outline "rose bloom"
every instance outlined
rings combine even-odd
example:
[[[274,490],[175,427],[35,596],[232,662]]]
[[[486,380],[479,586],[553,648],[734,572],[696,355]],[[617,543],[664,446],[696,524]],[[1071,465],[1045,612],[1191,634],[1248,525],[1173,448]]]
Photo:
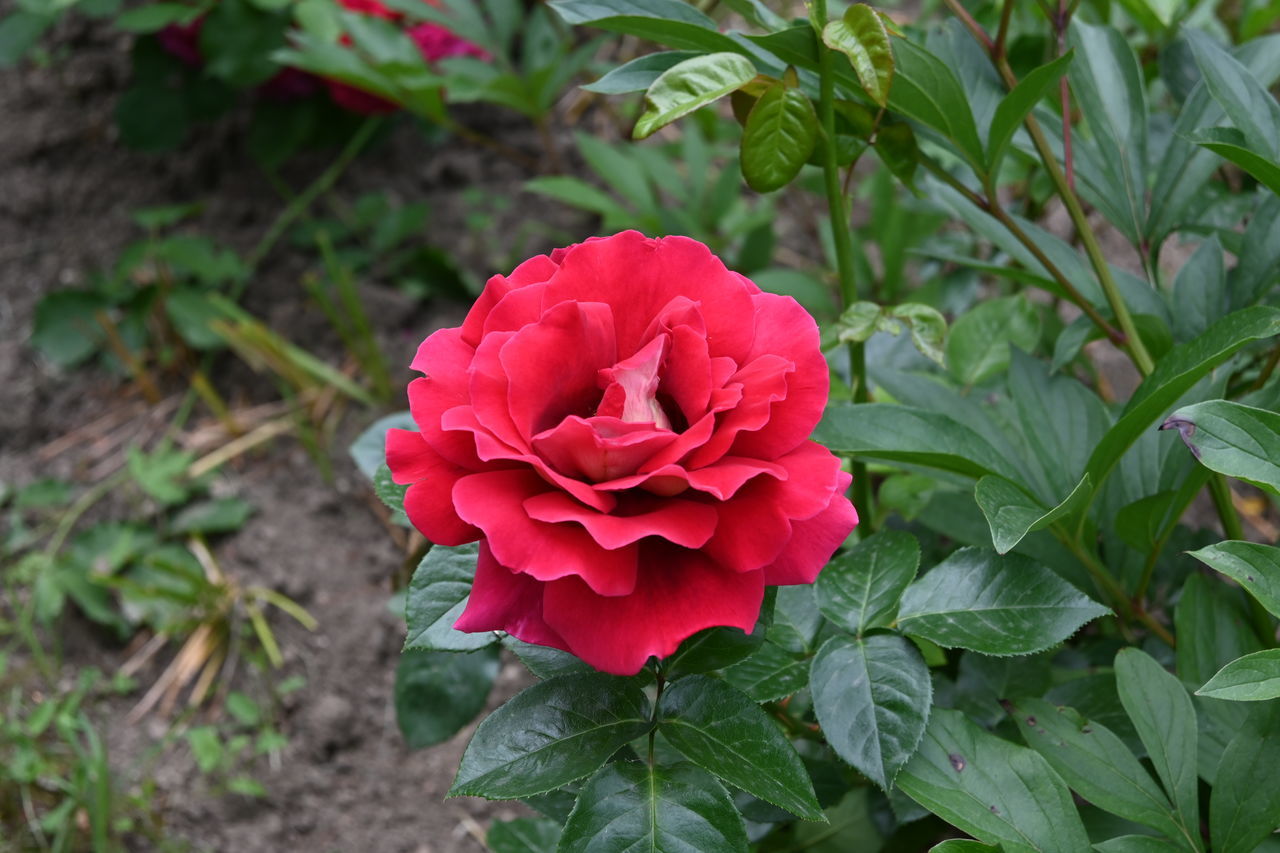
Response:
[[[404,510],[428,539],[445,546],[481,541],[470,601],[454,627],[463,631],[503,630],[527,642],[564,649],[606,673],[635,674],[651,656],[669,656],[687,636],[711,626],[733,626],[749,632],[757,621],[766,585],[811,583],[858,521],[845,492],[851,479],[831,452],[808,439],[827,402],[829,377],[814,319],[791,298],[767,293],[728,268],[702,244],[684,237],[650,238],[628,231],[531,258],[508,275],[492,277],[461,327],[438,330],[422,343],[411,367],[427,375],[409,384],[410,411],[420,431],[389,430],[386,457],[396,483],[408,484]]]

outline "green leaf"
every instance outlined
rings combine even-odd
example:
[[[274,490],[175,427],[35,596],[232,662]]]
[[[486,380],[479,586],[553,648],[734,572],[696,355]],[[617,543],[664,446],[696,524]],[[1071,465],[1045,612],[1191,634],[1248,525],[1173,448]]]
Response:
[[[1167,839],[1146,835],[1127,835],[1116,837],[1093,845],[1093,849],[1102,853],[1178,853],[1187,849]]]
[[[1095,488],[1099,488],[1126,449],[1175,402],[1202,378],[1249,343],[1280,334],[1280,309],[1268,306],[1257,306],[1235,312],[1213,324],[1208,330],[1193,340],[1175,347],[1158,362],[1155,369],[1143,382],[1131,398],[1119,420],[1109,429],[1090,457],[1087,469]]]
[[[552,198],[573,206],[621,221],[632,221],[633,215],[611,195],[580,179],[567,176],[544,176],[527,181],[524,187],[527,191]]]
[[[18,64],[26,53],[37,44],[43,34],[58,20],[58,16],[46,13],[11,7],[13,10],[0,19],[0,69],[8,68]]]
[[[884,528],[833,559],[818,577],[815,587],[819,607],[824,615],[836,625],[858,636],[869,629],[886,626],[892,622],[902,595],[915,576],[920,562],[920,547],[915,537],[908,533],[890,528]]]
[[[495,646],[467,653],[410,651],[401,655],[396,671],[394,698],[397,723],[408,747],[416,749],[446,741],[469,723],[482,711],[498,671],[499,650]]]
[[[646,91],[661,74],[678,63],[699,55],[697,51],[664,51],[640,56],[610,71],[595,81],[579,88],[601,94],[621,94]]]
[[[1180,682],[1145,652],[1135,648],[1120,650],[1115,659],[1117,687],[1121,702],[1134,725],[1166,792],[1174,804],[1178,822],[1191,830],[1192,837],[1198,838],[1199,816],[1197,766],[1197,728],[1195,711],[1189,695]]]
[[[1243,133],[1234,128],[1205,128],[1188,137],[1190,141],[1213,152],[1239,166],[1276,194],[1280,196],[1280,165],[1273,159],[1248,146]]]
[[[285,46],[286,16],[263,13],[242,0],[220,0],[204,16],[199,38],[205,73],[238,88],[247,88],[263,83],[279,72],[280,67],[272,57],[274,51]]]
[[[130,9],[117,16],[114,21],[116,27],[127,32],[138,33],[152,33],[171,25],[187,25],[201,15],[201,9],[184,4],[159,2]]]
[[[518,818],[511,820],[492,822],[484,841],[493,853],[555,853],[562,834],[562,826],[554,820],[540,818]]]
[[[799,172],[814,150],[819,132],[818,120],[811,101],[804,92],[779,82],[771,85],[756,102],[747,118],[742,135],[740,159],[743,176],[750,187],[758,192],[771,192],[788,184]]]
[[[1246,541],[1223,541],[1188,554],[1237,582],[1275,616],[1280,617],[1280,548]]]
[[[1198,695],[1234,701],[1259,701],[1280,698],[1280,649],[1267,649],[1237,659],[1227,664],[1195,693]]]
[[[756,70],[751,61],[737,53],[721,52],[698,56],[682,61],[661,74],[645,93],[646,109],[637,122],[633,134],[634,139],[643,139],[664,126],[738,89],[755,78]]]
[[[972,547],[957,551],[909,587],[901,600],[897,627],[905,633],[921,636],[946,648],[964,648],[990,655],[1028,654],[1046,649],[1068,638],[1083,624],[1111,611],[1088,598],[1043,565],[1019,554],[1002,555]]]
[[[868,96],[881,107],[887,106],[894,72],[894,57],[884,22],[873,8],[864,4],[855,4],[846,9],[842,19],[829,22],[823,30],[822,39],[826,46],[847,56]]]
[[[33,331],[29,342],[48,360],[60,366],[69,367],[82,363],[100,349],[103,333],[95,314],[107,306],[101,296],[92,291],[58,290],[44,296],[36,305]]]
[[[1061,78],[1074,57],[1074,50],[1070,50],[1054,60],[1029,72],[1001,101],[995,111],[986,146],[986,166],[990,173],[996,173],[1008,145],[1027,116]]]
[[[889,109],[905,115],[933,129],[952,142],[971,165],[980,168],[985,161],[983,148],[963,86],[948,66],[923,47],[904,39],[894,39],[892,43],[895,58],[893,84],[889,94]]]
[[[529,687],[490,715],[480,725],[465,752],[449,796],[481,796],[492,799],[510,799],[545,793],[594,772],[618,749],[651,729],[649,702],[634,681],[599,673],[552,678]]]
[[[716,779],[691,764],[679,763],[669,766],[654,766],[629,760],[607,765],[586,783],[565,826],[558,850],[562,853],[591,850],[595,853],[630,853],[641,850],[651,853],[746,853],[747,839],[742,818],[727,791]]]
[[[1006,370],[1010,362],[1010,345],[1016,346],[1025,351],[1033,350],[1040,336],[1040,318],[1033,305],[1022,294],[983,302],[959,317],[953,324],[946,345],[947,364],[952,375],[965,386],[972,386]]]
[[[909,463],[961,474],[977,479],[988,474],[998,474],[1014,481],[1021,480],[1016,467],[983,437],[947,415],[900,405],[872,403],[829,405],[812,438],[837,453],[882,461]]]
[[[794,828],[794,845],[791,849],[802,850],[808,853],[848,853],[852,851],[879,851],[884,842],[871,809],[869,800],[871,793],[867,787],[847,789],[836,804],[824,809],[825,823],[809,822],[797,823]],[[832,785],[839,784],[844,790],[844,784],[833,772]]]
[[[137,485],[148,495],[162,505],[173,505],[185,501],[194,488],[187,474],[187,470],[194,460],[194,455],[187,452],[161,449],[149,454],[134,446],[130,446],[127,453],[127,468]]]
[[[385,443],[387,430],[394,428],[417,431],[418,427],[407,410],[382,417],[363,430],[350,446],[348,452],[358,468],[364,475],[372,480],[381,466],[385,465]]]
[[[1043,756],[1071,788],[1092,804],[1111,813],[1151,827],[1174,838],[1185,838],[1184,829],[1176,820],[1171,803],[1137,758],[1117,736],[1098,722],[1086,719],[1073,709],[1040,699],[1022,699],[1008,704],[1006,708],[1016,723],[1025,743]]]
[[[1210,799],[1210,830],[1213,853],[1252,853],[1280,824],[1280,785],[1276,785],[1276,768],[1280,766],[1280,702],[1270,702],[1254,707],[1241,728],[1232,739],[1223,753]]]
[[[813,585],[793,585],[776,588],[772,622],[766,630],[767,640],[795,654],[807,654],[815,651],[815,640],[822,623],[822,615],[818,607]]]
[[[1088,474],[1061,503],[1050,509],[1009,481],[997,476],[988,475],[979,480],[975,488],[975,498],[990,526],[993,546],[998,554],[1006,554],[1015,547],[1027,534],[1044,528],[1086,506],[1093,493]]]
[[[1260,156],[1274,158],[1280,138],[1280,106],[1267,90],[1244,65],[1199,30],[1188,28],[1184,35],[1190,45],[1209,91],[1247,142],[1247,147]]]
[[[1188,340],[1204,332],[1210,324],[1218,320],[1228,312],[1230,305],[1222,247],[1216,236],[1202,242],[1191,257],[1183,265],[1174,280],[1170,304],[1176,309],[1172,312],[1175,336],[1179,340]]]
[[[406,601],[406,616],[408,630],[404,650],[447,651],[470,651],[482,648],[496,642],[493,633],[465,633],[452,628],[465,608],[474,576],[478,551],[478,545],[470,544],[456,547],[434,546],[422,560],[411,579]]]
[[[235,498],[220,498],[192,504],[183,508],[173,519],[170,525],[170,532],[175,534],[196,533],[223,533],[238,530],[254,511],[253,505],[241,499]]]
[[[918,651],[908,640],[894,634],[879,634],[860,639],[837,636],[825,642],[812,662],[811,679],[814,709],[826,740],[837,754],[887,791],[915,751],[925,731],[932,694],[930,674]]]
[[[171,291],[164,302],[164,309],[175,330],[188,345],[195,349],[206,350],[220,348],[225,344],[224,338],[212,327],[214,322],[223,318],[222,314],[208,299],[204,291],[198,288],[180,286]]]
[[[570,653],[551,647],[529,644],[508,635],[502,638],[502,644],[512,650],[533,675],[540,679],[548,679],[563,675],[590,673],[595,671],[592,667]]]
[[[684,674],[690,674],[722,669],[746,658],[759,648],[763,641],[763,634],[757,631],[749,634],[738,628],[723,626],[704,629],[685,639],[674,653],[664,660],[664,668],[670,681]]]
[[[1202,464],[1214,471],[1252,483],[1275,494],[1280,493],[1280,414],[1225,400],[1213,400],[1180,408],[1161,425],[1160,429],[1177,429],[1186,445]]]
[[[393,522],[407,527],[411,526],[404,511],[404,501],[409,485],[403,485],[395,483],[388,465],[384,461],[378,468],[373,477],[373,486],[375,495],[392,513],[391,518]]]
[[[772,642],[765,641],[755,653],[725,669],[724,675],[727,682],[757,702],[775,701],[795,693],[808,685],[809,669],[808,661]]]
[[[1000,847],[985,844],[981,842],[969,839],[948,839],[930,848],[928,853],[999,853]]]
[[[983,731],[956,710],[934,709],[918,752],[898,776],[897,785],[911,798],[950,823],[985,843],[1004,845],[1008,851],[1040,851],[1044,853],[1080,853],[1090,846],[1066,785],[1039,754]]]
[[[809,820],[821,820],[822,816],[810,779],[793,747],[766,713],[748,697],[725,683],[707,676],[695,675],[675,681],[662,695],[659,705],[658,726],[664,737],[690,760],[734,786]]]

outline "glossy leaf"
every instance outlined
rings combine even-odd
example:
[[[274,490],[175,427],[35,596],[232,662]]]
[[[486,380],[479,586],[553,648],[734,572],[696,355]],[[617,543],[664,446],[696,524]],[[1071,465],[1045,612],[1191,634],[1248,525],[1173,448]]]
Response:
[[[1227,664],[1195,693],[1199,695],[1234,701],[1260,701],[1280,698],[1280,649],[1267,649],[1237,659]]]
[[[1009,143],[1027,116],[1061,78],[1074,57],[1074,51],[1070,50],[1052,61],[1029,72],[1001,101],[996,109],[987,140],[986,153],[986,164],[988,171],[993,172],[997,170]]]
[[[992,655],[1030,654],[1050,647],[1069,637],[1082,625],[1111,611],[1079,592],[1046,567],[1020,554],[1000,555],[975,547],[960,549],[906,589],[899,608],[898,628],[906,633],[923,637],[948,649],[957,647]]]
[[[864,4],[855,4],[848,8],[841,19],[829,22],[823,30],[822,39],[826,46],[847,56],[864,90],[871,99],[882,107],[886,107],[894,73],[894,59],[888,34],[883,21],[873,8]]]
[[[740,159],[743,176],[750,187],[758,192],[771,192],[788,184],[799,172],[814,150],[819,132],[818,120],[812,102],[804,92],[779,82],[771,85],[757,101],[748,116],[743,130]]]
[[[680,763],[668,766],[651,766],[645,763],[630,761],[608,764],[585,784],[564,829],[559,848],[560,852],[589,851],[596,853],[630,853],[641,850],[653,853],[742,853],[747,850],[747,838],[741,817],[726,789],[715,779],[692,764]]]
[[[840,756],[881,787],[890,789],[899,771],[913,755],[924,732],[932,697],[930,674],[918,651],[908,640],[894,634],[879,634],[863,638],[833,637],[822,646],[812,664],[810,680],[815,712],[827,743]]]
[[[737,53],[721,52],[696,56],[676,64],[660,75],[646,92],[646,109],[637,122],[633,134],[635,139],[643,139],[668,124],[742,87],[756,76],[755,66],[749,60]]]
[[[474,575],[479,546],[471,544],[456,547],[434,546],[422,560],[411,579],[406,601],[406,620],[409,625],[404,650],[471,651],[491,644],[497,641],[492,633],[466,633],[452,629],[466,605]]]
[[[681,675],[722,669],[746,658],[760,647],[764,639],[760,631],[748,634],[738,628],[721,626],[702,630],[684,640],[675,652],[664,661],[664,668],[669,678],[673,679]]]
[[[442,742],[450,738],[470,722],[483,710],[498,670],[498,648],[491,647],[468,653],[454,652],[407,652],[401,655],[396,670],[394,701],[397,723],[409,748],[416,749]]]
[[[518,818],[511,820],[495,820],[490,827],[484,840],[493,853],[555,853],[563,830],[559,823],[553,820],[538,818]]]
[[[1120,457],[1144,430],[1156,422],[1176,401],[1202,378],[1250,342],[1280,334],[1280,308],[1258,306],[1234,312],[1216,323],[1193,340],[1174,348],[1159,361],[1155,369],[1143,382],[1131,398],[1119,420],[1111,427],[1091,455],[1087,468],[1095,487],[1099,487]]]
[[[1280,548],[1251,542],[1239,541],[1225,541],[1189,553],[1193,557],[1234,580],[1263,605],[1271,614],[1280,618]]]
[[[1086,506],[1093,490],[1087,473],[1073,491],[1057,506],[1048,508],[1009,481],[997,476],[989,475],[980,479],[975,488],[975,498],[990,526],[993,546],[998,554],[1007,554],[1029,533],[1042,529]]]
[[[648,701],[635,682],[599,673],[557,677],[531,686],[497,709],[481,723],[466,750],[449,795],[511,799],[545,793],[594,772],[618,749],[649,731],[651,724]]]
[[[809,662],[775,643],[766,641],[754,654],[726,669],[724,675],[727,682],[757,702],[775,701],[793,694],[808,685],[809,675]]]
[[[890,528],[884,528],[834,558],[819,576],[815,586],[819,608],[830,621],[851,633],[859,635],[869,629],[885,626],[892,622],[902,595],[915,576],[920,563],[920,547],[915,537],[908,533]]]
[[[1256,705],[1224,751],[1210,798],[1210,831],[1213,853],[1251,853],[1280,826],[1280,785],[1276,785],[1276,768],[1280,766],[1280,703],[1274,702]]]
[[[1214,471],[1252,483],[1276,493],[1280,491],[1280,414],[1225,400],[1212,400],[1182,408],[1176,411],[1162,424],[1161,429],[1177,429],[1186,445],[1200,462]]]
[[[1136,648],[1125,648],[1118,653],[1115,660],[1117,688],[1121,702],[1134,725],[1167,794],[1174,803],[1179,825],[1199,829],[1199,818],[1197,764],[1197,728],[1195,711],[1187,691],[1177,679],[1146,653]]]
[[[658,726],[664,737],[690,760],[734,786],[807,819],[820,821],[821,813],[810,779],[793,747],[766,713],[746,695],[721,681],[707,676],[695,675],[675,681],[662,695],[658,711]]]
[[[1009,703],[1007,709],[1027,745],[1039,752],[1071,788],[1092,804],[1111,813],[1154,828],[1174,838],[1190,838],[1186,830],[1176,821],[1172,805],[1159,786],[1124,743],[1116,735],[1096,721],[1086,719],[1071,708],[1058,706],[1045,700],[1028,698]]]
[[[1039,851],[1043,853],[1077,853],[1089,849],[1089,842],[1067,786],[1038,753],[983,731],[956,710],[934,709],[918,752],[898,776],[897,784],[910,797],[961,830],[983,842],[1002,845],[1009,851]]]

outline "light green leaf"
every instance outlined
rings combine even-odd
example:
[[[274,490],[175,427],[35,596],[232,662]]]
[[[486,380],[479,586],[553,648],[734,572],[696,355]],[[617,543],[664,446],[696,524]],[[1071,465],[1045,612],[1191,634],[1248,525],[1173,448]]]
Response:
[[[921,636],[946,648],[960,647],[991,655],[1028,654],[1046,649],[1066,639],[1082,625],[1111,611],[1081,593],[1046,567],[1020,554],[1001,556],[975,547],[960,549],[907,588],[899,608],[898,628],[906,633]]]
[[[1064,500],[1053,508],[1048,508],[1009,481],[997,476],[989,475],[980,479],[975,488],[975,498],[990,526],[993,546],[998,554],[1006,554],[1015,547],[1027,534],[1044,528],[1086,506],[1092,494],[1090,479],[1088,473]]]
[[[837,754],[887,791],[915,751],[924,732],[932,696],[930,673],[916,648],[907,640],[894,634],[879,634],[860,639],[836,636],[824,643],[813,661],[810,680],[815,711],[825,739]]]
[[[747,849],[747,838],[742,818],[725,788],[708,773],[686,762],[662,767],[630,760],[606,765],[585,784],[565,826],[558,850],[562,853],[589,851],[596,853],[631,853],[642,850],[651,853],[744,853]]]
[[[661,74],[678,63],[699,55],[697,51],[666,51],[642,55],[610,71],[595,81],[579,88],[601,94],[621,94],[646,91]]]
[[[1188,553],[1193,557],[1234,580],[1253,596],[1273,615],[1280,617],[1280,548],[1251,542],[1239,541],[1225,541]]]
[[[702,674],[676,680],[662,695],[659,704],[658,726],[665,739],[695,763],[734,786],[809,820],[821,820],[821,812],[809,777],[794,748],[764,711],[748,697],[722,681]]]
[[[920,560],[920,547],[915,537],[908,533],[890,528],[884,528],[834,558],[818,577],[815,587],[819,609],[836,625],[853,634],[860,635],[867,630],[888,625],[896,614],[899,600],[917,572]]]
[[[788,184],[799,172],[814,150],[819,132],[818,120],[811,101],[804,92],[779,82],[771,85],[753,106],[747,118],[742,135],[740,159],[743,176],[750,187],[758,192],[771,192]]]
[[[855,4],[846,9],[842,19],[829,22],[823,30],[822,39],[826,46],[847,56],[868,96],[883,108],[887,105],[894,72],[894,57],[884,22],[873,8],[864,4]]]
[[[983,731],[958,711],[935,708],[918,752],[898,776],[897,785],[911,798],[956,827],[986,843],[1002,845],[1008,853],[1035,851],[1042,853],[1080,853],[1090,846],[1067,786],[1038,753]]]
[[[635,139],[643,139],[673,121],[742,87],[757,75],[752,61],[737,53],[721,52],[697,56],[674,65],[658,77],[646,92],[646,109],[637,122],[633,134]]]
[[[1136,648],[1125,648],[1118,653],[1115,660],[1117,687],[1121,702],[1134,725],[1166,792],[1174,804],[1179,825],[1189,828],[1193,837],[1198,838],[1199,817],[1197,765],[1197,728],[1195,711],[1187,691],[1177,679],[1146,653]]]
[[[1267,649],[1237,659],[1227,664],[1195,693],[1199,695],[1235,701],[1259,701],[1280,698],[1280,649]]]
[[[1225,400],[1213,400],[1184,407],[1176,411],[1162,424],[1161,429],[1177,429],[1186,445],[1201,463],[1214,471],[1249,482],[1275,493],[1280,493],[1280,414]]]

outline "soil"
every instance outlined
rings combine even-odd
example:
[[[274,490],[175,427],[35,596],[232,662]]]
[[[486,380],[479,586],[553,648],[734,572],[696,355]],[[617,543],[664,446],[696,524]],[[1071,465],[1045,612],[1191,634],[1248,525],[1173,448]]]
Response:
[[[279,724],[289,741],[275,766],[264,760],[251,769],[269,795],[257,799],[218,791],[180,742],[154,756],[168,723],[154,715],[135,725],[125,719],[138,694],[99,702],[92,708],[120,778],[130,785],[151,774],[164,837],[179,849],[246,852],[291,850],[441,853],[484,850],[480,839],[490,819],[525,813],[519,805],[443,799],[472,728],[443,745],[410,753],[396,728],[390,694],[404,626],[386,607],[393,580],[405,561],[374,509],[369,486],[346,455],[348,441],[381,413],[359,408],[346,413],[329,448],[334,475],[330,483],[297,441],[281,438],[221,469],[218,490],[247,498],[258,510],[241,531],[216,543],[218,561],[239,582],[264,584],[297,599],[320,623],[314,633],[275,618],[286,666],[271,678],[303,675],[306,687],[288,697]],[[0,433],[0,482],[20,484],[51,475],[87,484],[120,464],[124,442],[155,440],[171,416],[172,405],[155,412],[118,378],[96,369],[55,370],[27,345],[36,304],[44,292],[78,283],[112,263],[122,248],[140,236],[129,215],[137,208],[201,200],[207,204],[194,229],[242,252],[251,249],[283,204],[241,148],[246,117],[238,114],[206,127],[180,152],[160,157],[131,151],[116,141],[112,110],[129,74],[128,41],[100,26],[69,22],[56,32],[59,58],[48,67],[23,66],[0,73]],[[519,192],[528,168],[458,139],[428,144],[411,124],[403,121],[346,171],[333,195],[348,201],[372,190],[386,191],[403,202],[427,200],[433,209],[426,238],[480,281],[525,256],[588,236],[590,222]],[[301,261],[284,245],[267,259],[250,286],[243,305],[274,329],[332,363],[343,362],[341,343],[300,286]],[[407,365],[418,342],[434,328],[458,322],[462,305],[412,300],[391,289],[362,282],[361,293],[391,365]],[[66,677],[89,665],[111,673],[131,652],[71,613],[61,627]],[[537,134],[510,113],[474,109],[463,120],[536,159],[542,154]],[[228,355],[219,361],[212,379],[233,402],[270,400],[272,385]],[[466,215],[478,189],[489,198],[515,199],[483,235],[467,229]],[[294,158],[282,177],[299,188],[325,168],[334,152]],[[494,707],[524,684],[523,666],[507,660],[490,701]],[[161,672],[158,661],[137,675],[143,688]],[[184,390],[175,377],[163,390],[172,404]],[[243,665],[232,679],[238,687],[253,681]],[[120,510],[109,499],[94,513],[107,517]],[[78,428],[83,436],[70,443],[56,440]],[[411,374],[397,366],[394,380],[402,386]]]

